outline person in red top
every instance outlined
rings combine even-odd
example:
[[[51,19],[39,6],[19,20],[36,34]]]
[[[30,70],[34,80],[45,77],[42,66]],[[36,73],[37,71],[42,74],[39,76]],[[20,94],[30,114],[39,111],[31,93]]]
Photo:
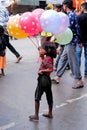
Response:
[[[43,59],[42,57],[42,62],[39,68],[38,73],[38,80],[37,87],[35,91],[35,114],[30,116],[29,117],[30,120],[33,121],[39,120],[39,113],[40,101],[43,94],[45,92],[48,105],[49,110],[47,114],[43,114],[43,116],[50,118],[53,118],[52,112],[53,104],[53,96],[51,86],[51,80],[50,75],[53,70],[53,58],[57,57],[56,56],[56,49],[55,44],[54,44],[51,42],[46,42],[46,44],[45,42],[39,50],[39,53],[41,57],[45,56],[44,57]]]

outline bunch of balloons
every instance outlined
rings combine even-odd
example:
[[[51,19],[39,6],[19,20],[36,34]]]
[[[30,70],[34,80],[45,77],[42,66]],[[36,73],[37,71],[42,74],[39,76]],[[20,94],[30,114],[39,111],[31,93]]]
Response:
[[[20,15],[16,15],[11,17],[10,18],[7,24],[7,29],[10,35],[16,38],[24,38],[34,36],[36,36],[43,31],[47,33],[49,33],[49,32],[54,35],[57,36],[57,40],[59,44],[68,44],[72,39],[73,35],[70,29],[68,29],[69,24],[69,20],[68,16],[64,13],[60,12],[56,12],[55,10],[46,10],[39,8],[31,12],[27,12],[23,13],[20,17]],[[67,35],[68,37],[68,38],[66,37]]]
[[[34,11],[30,12],[26,12],[21,15],[22,16],[18,15],[19,14],[10,17],[8,22],[7,25],[7,29],[9,34],[15,38],[23,38],[37,35],[39,33],[43,30],[42,29],[40,25],[40,18],[41,14],[45,11],[42,9],[35,9]]]

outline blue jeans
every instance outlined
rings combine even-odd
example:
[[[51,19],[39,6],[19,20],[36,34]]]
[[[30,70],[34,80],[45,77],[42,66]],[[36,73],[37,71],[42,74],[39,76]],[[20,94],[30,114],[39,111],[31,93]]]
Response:
[[[82,52],[82,48],[80,48],[77,44],[76,48],[76,52],[77,58],[79,65],[80,67],[81,65],[81,58]],[[84,74],[86,74],[87,76],[87,46],[83,46],[84,48],[84,56],[85,62],[85,66],[84,69],[85,67]]]

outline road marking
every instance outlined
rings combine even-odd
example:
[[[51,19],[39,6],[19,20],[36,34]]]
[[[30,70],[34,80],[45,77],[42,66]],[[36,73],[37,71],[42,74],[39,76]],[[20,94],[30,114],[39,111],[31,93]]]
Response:
[[[15,126],[15,123],[13,122],[11,123],[0,127],[0,130],[5,130]]]
[[[60,108],[67,105],[69,103],[61,103],[60,105],[56,105],[55,108],[56,109]]]
[[[85,94],[84,94],[79,97],[66,100],[65,103],[62,103],[59,105],[54,106],[53,110],[55,111],[55,110],[65,106],[69,104],[82,99],[86,97],[87,97],[87,93]],[[48,111],[48,109],[44,109],[43,111]],[[42,114],[43,113],[40,113],[40,117]]]
[[[87,93],[85,94],[84,94],[77,98],[67,100],[66,102],[71,103],[79,100],[83,98],[87,97]]]
[[[65,106],[69,104],[69,103],[73,103],[74,102],[82,99],[86,97],[87,97],[87,93],[85,94],[84,94],[79,97],[67,100],[66,101],[65,103],[61,103],[60,105],[56,105],[54,109],[54,110]]]

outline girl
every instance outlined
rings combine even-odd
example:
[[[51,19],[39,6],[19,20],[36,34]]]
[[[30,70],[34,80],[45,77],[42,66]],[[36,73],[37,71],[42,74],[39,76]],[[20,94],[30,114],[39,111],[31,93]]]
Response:
[[[4,37],[4,29],[0,24],[0,67],[1,71],[0,76],[4,76],[5,75],[4,70],[4,69],[6,66],[6,58],[5,54],[6,44]]]
[[[32,122],[33,121],[39,120],[39,111],[40,101],[43,94],[45,92],[48,105],[48,109],[49,109],[47,114],[43,114],[43,116],[50,118],[54,117],[53,116],[52,114],[53,102],[53,96],[51,88],[51,80],[50,75],[53,70],[53,58],[57,57],[56,56],[56,49],[55,45],[51,42],[47,42],[42,45],[42,48],[39,49],[39,53],[42,58],[42,54],[44,58],[43,57],[42,62],[39,69],[38,74],[38,82],[37,87],[35,93],[35,114],[31,116],[29,116],[29,118]]]

